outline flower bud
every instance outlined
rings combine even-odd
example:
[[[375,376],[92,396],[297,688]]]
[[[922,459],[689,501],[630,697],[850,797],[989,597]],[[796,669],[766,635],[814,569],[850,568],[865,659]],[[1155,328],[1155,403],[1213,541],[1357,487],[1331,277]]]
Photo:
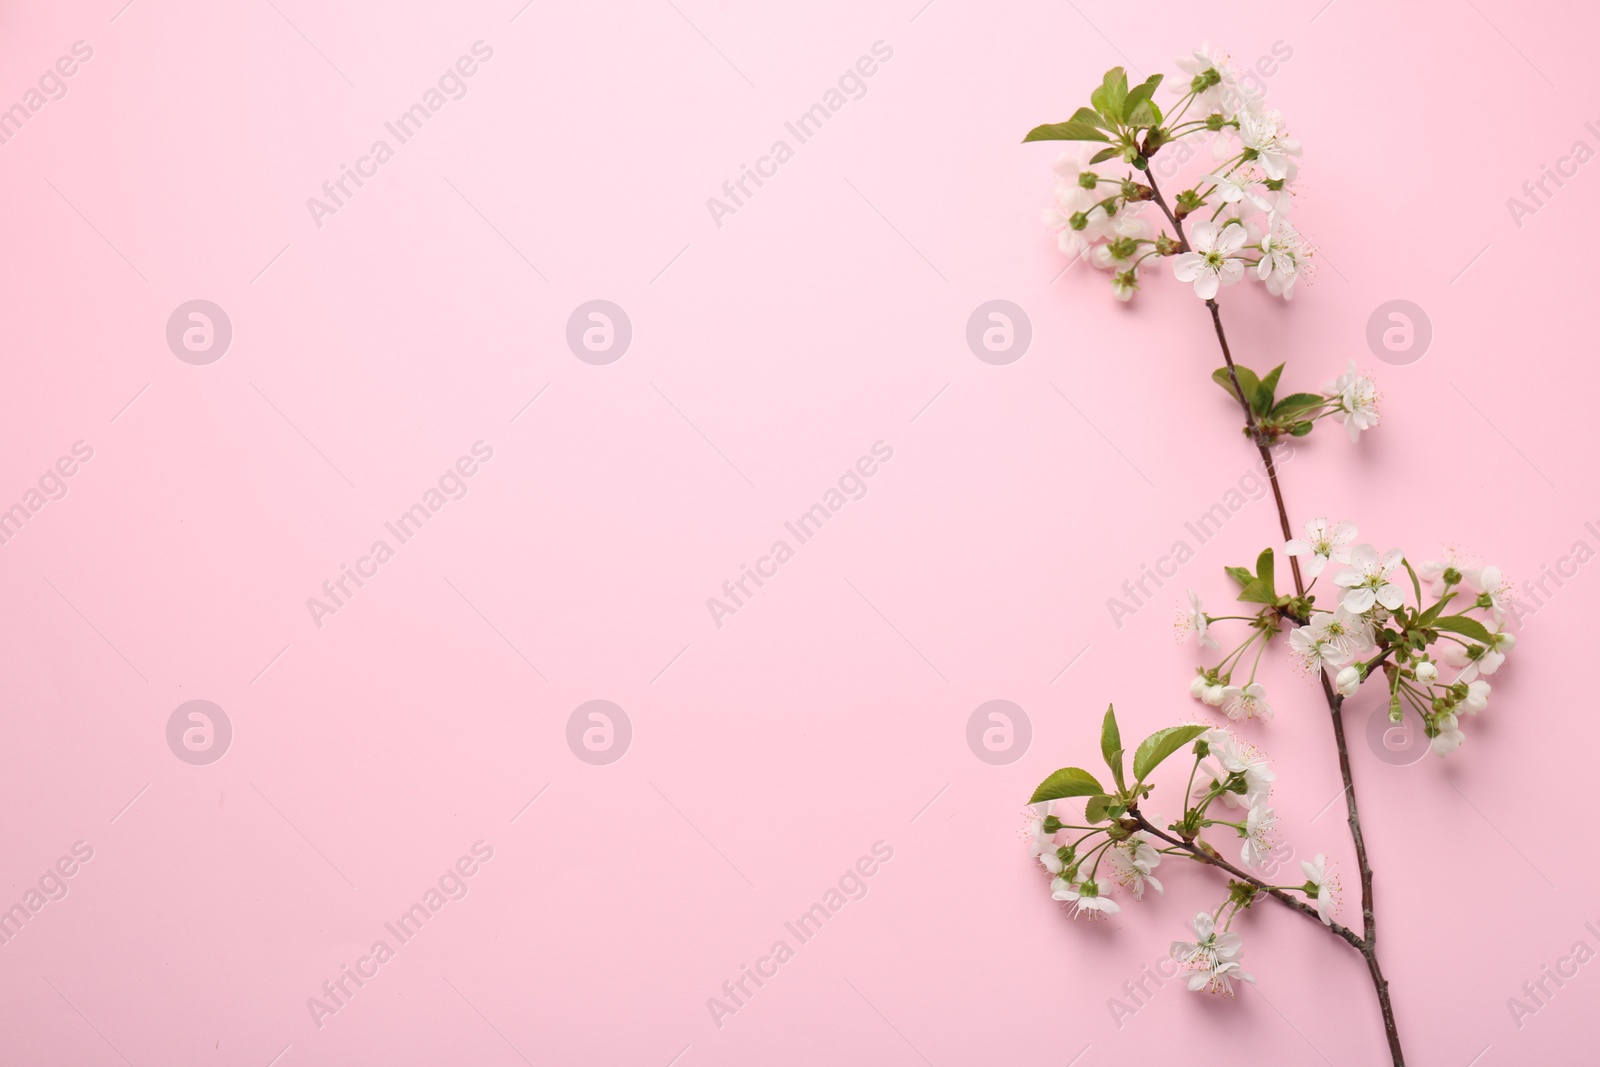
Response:
[[[1363,680],[1362,672],[1357,665],[1352,664],[1342,668],[1338,673],[1335,680],[1335,689],[1342,696],[1348,697],[1354,695]]]

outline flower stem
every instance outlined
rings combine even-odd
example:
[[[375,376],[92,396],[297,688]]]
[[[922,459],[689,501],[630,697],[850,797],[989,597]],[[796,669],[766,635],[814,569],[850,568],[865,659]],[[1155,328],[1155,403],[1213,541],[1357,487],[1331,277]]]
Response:
[[[1404,1059],[1387,983],[1379,964],[1373,898],[1373,874],[1364,842],[1342,715],[1343,698],[1335,692],[1325,672],[1318,672],[1332,724],[1347,805],[1348,822],[1360,872],[1363,931],[1361,937],[1336,924],[1330,929],[1362,954],[1366,961],[1380,1007],[1393,1067],[1403,1067]],[[1206,302],[1225,363],[1230,384],[1245,416],[1247,434],[1258,449],[1272,489],[1282,533],[1286,541],[1293,535],[1268,436],[1260,429],[1254,410],[1239,381],[1215,298]],[[1315,918],[1315,910],[1279,891],[1274,890],[1217,857],[1208,857],[1206,861],[1264,890],[1275,899]],[[1181,222],[1173,213],[1159,189],[1153,171],[1144,172],[1154,200],[1175,230],[1181,252],[1191,250]],[[1289,557],[1297,596],[1304,596],[1305,588],[1297,557]],[[1145,828],[1173,844],[1180,843],[1145,823],[1143,817],[1134,813]]]

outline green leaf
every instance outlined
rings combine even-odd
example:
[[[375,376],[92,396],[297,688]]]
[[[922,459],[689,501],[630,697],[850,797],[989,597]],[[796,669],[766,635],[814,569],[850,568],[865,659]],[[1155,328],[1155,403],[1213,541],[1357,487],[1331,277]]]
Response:
[[[1261,379],[1253,395],[1253,407],[1257,415],[1265,415],[1272,409],[1275,391],[1285,364],[1280,364]]]
[[[1296,393],[1285,397],[1277,402],[1272,408],[1270,413],[1276,416],[1281,415],[1286,416],[1319,407],[1324,403],[1326,398],[1318,394],[1310,393]]]
[[[1263,550],[1258,557],[1257,564],[1257,578],[1267,589],[1273,593],[1275,602],[1276,597],[1275,586],[1275,559],[1273,549],[1269,547]]]
[[[1115,157],[1119,155],[1121,151],[1120,147],[1116,146],[1111,146],[1095,153],[1089,160],[1089,165],[1094,165]]]
[[[1090,797],[1086,803],[1085,814],[1085,821],[1091,825],[1105,821],[1110,817],[1107,808],[1115,798],[1102,794]]]
[[[1154,101],[1146,100],[1131,109],[1125,106],[1126,124],[1132,127],[1145,128],[1159,126],[1163,118],[1163,114]]]
[[[1154,74],[1143,82],[1129,90],[1123,103],[1123,114],[1129,118],[1130,122],[1140,106],[1151,101],[1155,91],[1165,77],[1161,74]]]
[[[1153,99],[1154,92],[1163,79],[1163,75],[1157,74],[1131,89],[1123,104],[1124,123],[1130,126],[1145,128],[1159,126],[1163,119],[1162,111]]]
[[[1244,394],[1246,398],[1254,396],[1260,383],[1254,372],[1242,365],[1235,365],[1234,370]],[[1237,401],[1239,397],[1229,376],[1228,367],[1222,367],[1213,372],[1213,378],[1229,395]]]
[[[1042,782],[1033,794],[1030,804],[1071,797],[1099,795],[1106,792],[1092,774],[1080,768],[1066,767],[1055,772]]]
[[[1141,742],[1134,756],[1133,767],[1136,779],[1142,782],[1160,763],[1174,752],[1207,731],[1210,727],[1203,725],[1191,725],[1168,728],[1158,731]]]
[[[1447,594],[1437,603],[1421,614],[1415,621],[1415,627],[1422,628],[1431,626],[1440,615],[1444,607],[1457,595],[1454,591]]]
[[[1039,141],[1088,141],[1109,142],[1107,135],[1096,127],[1073,119],[1059,123],[1041,125],[1036,127],[1025,136],[1024,143]]]
[[[1091,93],[1091,103],[1095,110],[1110,123],[1121,123],[1123,118],[1123,106],[1128,94],[1128,84],[1125,70],[1118,65],[1105,73],[1102,86]]]
[[[1487,645],[1491,642],[1492,636],[1482,623],[1465,615],[1451,615],[1437,618],[1431,623],[1431,628],[1460,634]]]
[[[1240,593],[1238,599],[1242,602],[1275,605],[1278,600],[1277,594],[1273,588],[1259,580],[1251,581]]]
[[[1224,569],[1242,589],[1250,584],[1254,579],[1254,575],[1248,568],[1229,566]]]
[[[1125,788],[1123,769],[1123,749],[1118,726],[1115,719],[1113,706],[1109,705],[1103,720],[1101,743],[1102,753],[1107,765],[1110,769],[1117,784],[1119,791]]]
[[[1291,426],[1290,431],[1291,435],[1297,437],[1303,437],[1309,434],[1314,427],[1314,423],[1310,421],[1303,421],[1295,423]]]
[[[1419,577],[1409,561],[1402,557],[1402,562],[1411,579],[1415,596],[1415,602],[1418,607],[1421,605],[1423,598]]]
[[[1093,126],[1109,132],[1113,127],[1105,121],[1099,113],[1090,108],[1080,107],[1074,113],[1068,121],[1082,122],[1087,125]]]

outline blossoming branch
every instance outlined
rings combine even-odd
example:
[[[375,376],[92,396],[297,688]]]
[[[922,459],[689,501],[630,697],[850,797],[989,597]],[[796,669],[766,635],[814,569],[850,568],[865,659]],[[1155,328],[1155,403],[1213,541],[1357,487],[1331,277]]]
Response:
[[[1131,86],[1122,67],[1112,69],[1069,120],[1036,127],[1025,139],[1082,142],[1088,147],[1059,157],[1054,204],[1043,213],[1062,253],[1108,271],[1114,297],[1127,302],[1164,264],[1205,303],[1224,362],[1210,375],[1240,407],[1243,434],[1258,451],[1276,502],[1281,539],[1264,547],[1251,566],[1226,567],[1238,607],[1213,616],[1191,590],[1178,630],[1217,658],[1197,667],[1189,695],[1228,716],[1231,728],[1191,723],[1158,730],[1134,747],[1130,768],[1114,710],[1104,713],[1100,741],[1109,782],[1078,766],[1057,770],[1033,792],[1029,850],[1051,876],[1051,893],[1075,915],[1096,919],[1120,913],[1115,889],[1141,901],[1146,889],[1165,892],[1156,870],[1169,858],[1207,866],[1226,876],[1211,904],[1194,914],[1187,940],[1174,940],[1170,954],[1189,971],[1188,988],[1231,995],[1236,981],[1252,982],[1236,922],[1252,906],[1268,898],[1319,923],[1363,956],[1377,996],[1392,1062],[1405,1062],[1386,980],[1379,965],[1373,887],[1343,724],[1343,702],[1366,686],[1383,686],[1391,720],[1417,716],[1436,755],[1447,756],[1463,744],[1462,721],[1486,708],[1493,677],[1515,641],[1502,627],[1512,588],[1500,571],[1454,552],[1416,565],[1404,551],[1358,543],[1354,524],[1309,516],[1298,533],[1292,525],[1271,448],[1284,436],[1306,437],[1325,419],[1341,424],[1352,442],[1379,424],[1378,387],[1354,365],[1319,391],[1282,388],[1284,364],[1259,372],[1234,361],[1223,326],[1218,295],[1249,276],[1286,302],[1311,269],[1313,250],[1290,220],[1301,146],[1222,54],[1204,46],[1177,62],[1186,79],[1164,109],[1156,100],[1163,74]],[[1301,883],[1269,883],[1277,832],[1271,794],[1276,775],[1260,750],[1235,732],[1273,718],[1275,708],[1257,674],[1267,647],[1285,633],[1289,652],[1319,684],[1333,734],[1360,881],[1361,930],[1339,924],[1340,882],[1322,854],[1300,864]],[[1150,159],[1164,147],[1189,138],[1210,140],[1212,164],[1169,200],[1150,171]],[[1172,775],[1180,817],[1165,823],[1148,807],[1157,771],[1184,749],[1189,756]]]

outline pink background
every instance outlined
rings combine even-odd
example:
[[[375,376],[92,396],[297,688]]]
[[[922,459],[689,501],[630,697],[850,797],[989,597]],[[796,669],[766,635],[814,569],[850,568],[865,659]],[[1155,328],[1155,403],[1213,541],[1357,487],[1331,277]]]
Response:
[[[94,54],[1,151],[6,388],[0,399],[0,505],[10,506],[79,439],[95,454],[1,552],[4,739],[0,746],[0,883],[9,906],[79,840],[95,854],[0,953],[4,1064],[818,1064],[1114,1063],[1228,1055],[1277,1064],[1379,1063],[1382,1031],[1359,958],[1301,919],[1264,905],[1243,926],[1259,988],[1222,1003],[1168,985],[1118,1028],[1107,1005],[1216,893],[1208,872],[1164,870],[1169,894],[1095,928],[1066,919],[1017,837],[1023,800],[1049,770],[1093,758],[1099,714],[1114,699],[1130,736],[1191,718],[1190,653],[1171,647],[1171,610],[1188,584],[1222,602],[1224,564],[1246,562],[1277,535],[1269,503],[1253,503],[1120,630],[1104,605],[1248,469],[1202,307],[1165,278],[1123,308],[1087,266],[1069,272],[1039,224],[1056,147],[1017,143],[1032,124],[1065,118],[1109,65],[1150,73],[1207,36],[1248,64],[1281,41],[1293,51],[1267,85],[1306,147],[1298,221],[1323,251],[1319,276],[1286,308],[1253,287],[1224,294],[1239,358],[1316,389],[1354,358],[1381,379],[1384,424],[1353,450],[1337,431],[1316,433],[1284,473],[1293,515],[1353,518],[1367,539],[1426,557],[1454,539],[1533,579],[1600,520],[1591,418],[1596,164],[1518,228],[1504,203],[1597,120],[1594,12],[1580,4],[1303,2],[1208,5],[897,3],[762,7],[696,0],[618,5],[98,1],[4,6],[2,107],[82,39]],[[1518,1030],[1505,1002],[1587,934],[1594,874],[1591,565],[1539,611],[1458,756],[1393,767],[1360,741],[1374,695],[1351,702],[1354,759],[1379,889],[1382,948],[1412,1064],[1589,1063],[1600,963],[1586,968]],[[1247,732],[1279,761],[1277,806],[1297,855],[1328,852],[1355,889],[1331,746],[1316,693],[1275,654],[1266,670],[1280,718]],[[713,626],[705,604],[880,439],[894,459],[737,614]],[[304,203],[481,39],[494,58],[336,214],[315,226]],[[494,458],[320,630],[305,604],[480,439]],[[320,1030],[305,1004],[480,839],[494,858]],[[894,859],[720,1029],[705,1005],[879,840]],[[880,40],[894,50],[854,99],[719,228],[704,204]],[[1424,307],[1435,337],[1420,363],[1386,367],[1366,349],[1367,316],[1396,297]],[[1034,341],[1018,363],[991,367],[966,347],[966,317],[996,297],[1027,310]],[[172,309],[200,297],[226,309],[235,337],[220,362],[181,363],[163,337]],[[608,367],[577,360],[563,339],[572,309],[600,297],[627,310],[633,344]],[[192,767],[167,748],[167,718],[191,698],[225,708],[235,735],[220,762]],[[634,738],[620,762],[589,766],[566,745],[567,716],[593,698],[625,708]],[[1025,757],[992,767],[967,748],[968,715],[992,698],[1019,703],[1034,727]]]

